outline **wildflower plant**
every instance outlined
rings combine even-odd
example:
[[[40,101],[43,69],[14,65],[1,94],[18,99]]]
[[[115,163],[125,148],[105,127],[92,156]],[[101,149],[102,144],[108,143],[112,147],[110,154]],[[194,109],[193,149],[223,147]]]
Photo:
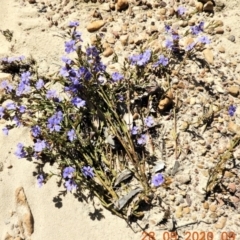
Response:
[[[186,58],[195,52],[195,44],[185,50],[180,48],[178,43],[179,37],[167,24],[164,29],[173,37],[166,40],[166,46],[160,54],[153,53],[149,48],[144,49],[138,54],[131,55],[123,64],[122,71],[110,73],[106,72],[106,67],[101,58],[102,49],[99,41],[95,46],[88,46],[83,50],[81,35],[77,30],[79,22],[70,22],[67,34],[69,38],[64,44],[65,54],[62,58],[62,66],[54,79],[39,76],[34,59],[26,60],[22,57],[10,61],[8,57],[1,60],[1,68],[16,75],[16,84],[12,84],[6,81],[2,83],[5,93],[2,102],[9,98],[14,100],[0,107],[0,118],[15,122],[2,130],[6,135],[11,133],[11,128],[23,125],[29,127],[33,141],[32,146],[25,146],[21,143],[17,144],[15,154],[18,158],[34,158],[43,163],[52,162],[57,163],[59,169],[67,191],[76,191],[84,195],[85,188],[99,198],[103,206],[122,218],[132,216],[141,217],[143,213],[140,207],[141,203],[150,204],[155,187],[167,187],[169,176],[147,170],[155,162],[151,162],[148,146],[153,132],[159,123],[156,119],[158,109],[153,102],[159,102],[168,89],[153,84],[151,80],[153,76],[160,79],[169,79],[172,70],[176,64],[172,56],[183,50]],[[40,171],[36,181],[40,187],[52,176]],[[196,35],[202,31],[203,23],[191,28],[192,35]],[[56,82],[62,86],[61,93],[57,92],[53,87],[49,87],[49,82],[53,86]],[[204,45],[210,43],[207,38],[201,37],[199,41]],[[179,8],[179,15],[185,14],[185,8]],[[76,59],[68,58],[69,53],[75,53]],[[138,118],[132,117],[137,110]]]

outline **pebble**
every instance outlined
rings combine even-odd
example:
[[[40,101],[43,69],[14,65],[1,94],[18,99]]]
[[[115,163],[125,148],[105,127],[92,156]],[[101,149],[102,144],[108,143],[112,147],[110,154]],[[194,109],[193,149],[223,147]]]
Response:
[[[214,30],[215,34],[223,34],[224,32],[224,31],[223,27],[216,27]]]
[[[227,89],[230,94],[235,97],[237,97],[239,94],[239,89],[240,91],[239,86],[235,86],[237,85],[228,87],[228,89]]]
[[[221,217],[215,225],[214,225],[216,229],[223,229],[226,224],[227,220],[227,218],[225,217]]]
[[[98,30],[105,25],[105,21],[101,20],[97,20],[95,21],[94,21],[88,24],[87,26],[87,30],[90,32],[94,32]]]
[[[195,6],[198,12],[202,12],[203,10],[203,3],[201,2],[197,2],[196,1]]]
[[[220,53],[225,53],[225,48],[223,46],[219,46],[218,49]]]
[[[129,4],[128,5],[128,0],[118,0],[115,6],[117,11],[127,10],[126,9],[128,8]]]
[[[175,214],[176,218],[181,218],[183,215],[183,207],[182,206],[178,206],[176,209],[176,210]]]
[[[185,174],[183,175],[177,175],[176,177],[176,181],[182,184],[186,184],[189,183],[191,179],[189,174]]]
[[[203,54],[205,59],[208,63],[209,64],[213,64],[214,60],[213,62],[213,54],[211,50],[207,48],[203,50]]]
[[[104,57],[108,57],[112,55],[114,51],[113,50],[111,47],[107,47],[102,54],[103,54]]]
[[[213,204],[212,203],[209,207],[209,210],[212,212],[216,212],[217,208],[217,205]]]
[[[209,209],[209,203],[208,202],[204,202],[203,205],[204,210],[205,209]]]
[[[120,41],[123,46],[126,46],[128,43],[129,36],[128,35],[124,35],[120,37]]]
[[[230,35],[227,39],[232,42],[235,42],[235,36],[234,35]]]
[[[213,12],[213,8],[214,6],[212,2],[210,1],[208,1],[208,2],[204,4],[203,9],[203,11],[208,12]]]

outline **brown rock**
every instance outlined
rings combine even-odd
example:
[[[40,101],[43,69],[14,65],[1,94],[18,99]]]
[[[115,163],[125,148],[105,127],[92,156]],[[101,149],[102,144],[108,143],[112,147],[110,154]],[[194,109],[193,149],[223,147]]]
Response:
[[[213,2],[209,1],[203,5],[203,11],[208,12],[213,12],[213,6],[214,8]]]
[[[209,207],[209,208],[211,212],[215,212],[217,209],[217,205],[213,204],[212,203]]]
[[[220,53],[225,53],[225,48],[223,46],[219,46],[219,48],[218,49]]]
[[[214,20],[214,22],[213,23],[215,27],[220,27],[224,26],[224,24],[222,20]]]
[[[208,202],[204,202],[203,205],[204,210],[205,209],[209,209],[209,203]]]
[[[215,34],[223,34],[224,33],[224,29],[221,27],[216,27],[214,30]]]
[[[87,30],[90,32],[94,32],[98,30],[105,25],[105,21],[101,20],[97,20],[95,21],[94,21],[88,24],[87,26]]]
[[[128,0],[118,0],[115,6],[118,11],[126,10],[128,8],[129,4],[128,5]]]
[[[230,121],[228,125],[228,131],[229,131],[236,134],[240,135],[240,126],[231,121]]]
[[[236,184],[234,183],[229,183],[228,188],[228,189],[231,193],[235,193],[236,191]]]
[[[121,44],[124,46],[126,46],[128,43],[128,37],[129,39],[128,35],[124,35],[120,37]]]
[[[188,207],[184,207],[183,210],[183,214],[189,214],[190,212],[190,208]]]
[[[183,207],[182,206],[178,206],[180,207],[177,207],[175,214],[176,218],[181,218],[183,216],[183,212],[181,211],[183,211]]]
[[[32,214],[29,206],[27,200],[26,196],[22,187],[19,187],[15,192],[16,210],[16,211],[18,218],[20,229],[22,233],[22,234],[25,238],[31,236],[34,230],[34,225],[33,227],[34,222]]]
[[[108,57],[112,55],[114,51],[113,50],[111,47],[107,47],[102,54],[103,54],[104,57]]]
[[[160,110],[164,110],[165,109],[172,104],[173,100],[173,94],[171,88],[165,95],[163,99],[161,100],[160,101],[158,106]]]
[[[213,59],[214,61],[213,56],[213,54],[211,50],[207,48],[203,50],[203,54],[205,59],[208,63],[209,64],[213,64]]]
[[[195,5],[196,9],[198,12],[202,12],[203,10],[203,3],[201,2],[196,2]]]
[[[235,97],[237,97],[239,94],[239,87],[237,86],[229,86],[231,87],[227,87],[229,88],[227,89],[230,94]]]
[[[225,217],[221,217],[218,221],[214,226],[215,226],[215,228],[219,229],[223,229],[226,224],[227,218]]]
[[[6,232],[6,236],[2,239],[5,240],[14,240],[14,238],[10,235],[7,233]]]
[[[28,0],[29,3],[32,4],[36,3],[36,0]]]
[[[231,196],[230,199],[233,203],[238,203],[240,199],[239,198],[235,196]]]

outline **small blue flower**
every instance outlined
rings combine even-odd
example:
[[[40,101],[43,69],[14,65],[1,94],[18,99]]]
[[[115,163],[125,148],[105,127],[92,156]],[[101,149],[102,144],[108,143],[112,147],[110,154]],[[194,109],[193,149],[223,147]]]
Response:
[[[46,141],[44,140],[37,139],[37,142],[34,144],[34,148],[35,152],[40,152],[44,150],[47,146]]]
[[[133,126],[132,130],[131,131],[132,135],[137,135],[138,134],[138,130],[139,130],[137,126]]]
[[[161,63],[162,66],[166,66],[168,63],[168,58],[163,56],[164,55],[160,55],[158,61],[152,65],[154,66],[152,67],[156,67],[160,65]]]
[[[0,120],[4,115],[4,111],[5,109],[4,108],[0,106]]]
[[[70,21],[68,26],[71,27],[75,27],[79,26],[79,22],[77,21]]]
[[[178,15],[180,15],[180,16],[184,14],[186,11],[186,10],[183,6],[179,6],[177,10]]]
[[[148,117],[144,119],[144,122],[147,127],[152,127],[154,124],[154,120],[152,116],[148,116]]]
[[[205,44],[210,44],[210,41],[208,37],[206,36],[200,36],[198,39],[199,42]]]
[[[115,73],[112,73],[112,79],[114,82],[122,80],[124,77],[123,75],[117,72],[113,72]]]
[[[75,168],[74,168],[70,166],[69,167],[65,167],[63,171],[63,178],[72,178],[73,176],[74,171],[75,173]]]
[[[63,62],[69,65],[72,63],[72,60],[69,58],[65,56],[61,56],[63,57],[61,58]],[[65,67],[65,69],[66,69],[66,68]]]
[[[21,126],[21,123],[18,117],[16,116],[14,116],[13,121],[14,121],[16,126],[18,127]]]
[[[13,88],[13,86],[9,84],[10,83],[6,80],[4,80],[3,82],[2,80],[1,87],[6,90],[7,94],[8,93],[12,92]]]
[[[44,81],[41,79],[40,79],[36,82],[36,86],[35,84],[37,90],[40,90],[44,85]]]
[[[42,174],[40,174],[37,178],[37,184],[40,189],[42,187],[44,182],[44,178]]]
[[[152,177],[152,184],[156,187],[157,187],[163,184],[164,182],[164,178],[162,174],[160,173],[157,174]]]
[[[142,134],[140,138],[137,139],[137,143],[140,145],[142,145],[146,144],[147,140],[147,136],[144,134]]]
[[[20,159],[21,158],[27,157],[25,156],[27,155],[24,149],[24,145],[22,143],[18,143],[17,145],[17,149],[14,154]]]
[[[200,22],[199,25],[193,26],[192,25],[191,30],[193,35],[197,35],[201,32],[203,32],[203,30],[204,22]]]
[[[146,65],[149,61],[151,57],[151,50],[147,49],[149,50],[147,50],[141,54],[137,55],[130,56],[129,59],[132,65],[134,65],[141,66],[141,67]]]
[[[85,177],[88,177],[93,178],[94,177],[93,168],[92,168],[89,166],[85,166],[82,168],[82,172]]]
[[[16,110],[16,106],[15,103],[8,103],[6,106],[7,109],[10,110]]]
[[[73,179],[69,179],[65,182],[65,186],[67,189],[67,191],[71,191],[76,189],[77,188],[77,184],[75,183]]]
[[[76,134],[74,129],[70,129],[72,130],[68,131],[67,135],[69,140],[71,141],[71,142],[77,138]]]
[[[86,105],[86,101],[81,99],[82,98],[77,97],[74,97],[71,102],[72,104],[78,108],[83,107]]]
[[[57,98],[58,95],[57,94],[56,90],[48,90],[46,96],[48,99]]]
[[[9,132],[9,129],[7,127],[3,127],[5,128],[2,128],[2,130],[5,136],[6,135],[7,136]]]
[[[232,117],[233,117],[237,107],[232,105],[230,105],[228,111],[229,115]]]
[[[40,135],[41,131],[40,127],[37,125],[35,127],[34,125],[31,129],[32,134],[34,137],[38,137]]]
[[[172,49],[174,45],[173,41],[171,39],[167,39],[165,42],[165,46],[170,49]]]
[[[70,53],[75,51],[76,50],[76,46],[75,45],[76,41],[75,40],[71,40],[67,42],[65,42],[65,52],[69,54]]]
[[[185,50],[188,51],[192,50],[194,47],[196,43],[194,43],[194,42],[186,46]]]
[[[18,107],[20,113],[24,113],[26,111],[26,107],[22,105]]]

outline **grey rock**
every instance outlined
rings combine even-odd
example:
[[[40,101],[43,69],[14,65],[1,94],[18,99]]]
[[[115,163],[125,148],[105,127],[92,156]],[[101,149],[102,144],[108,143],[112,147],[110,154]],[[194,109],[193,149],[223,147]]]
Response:
[[[235,42],[235,36],[234,35],[230,35],[228,38],[229,41],[234,42]]]

